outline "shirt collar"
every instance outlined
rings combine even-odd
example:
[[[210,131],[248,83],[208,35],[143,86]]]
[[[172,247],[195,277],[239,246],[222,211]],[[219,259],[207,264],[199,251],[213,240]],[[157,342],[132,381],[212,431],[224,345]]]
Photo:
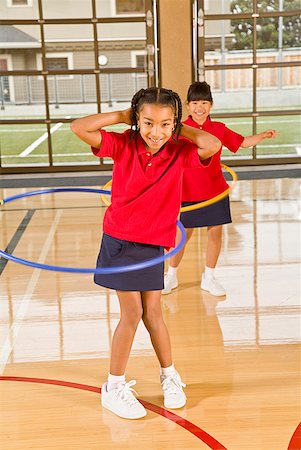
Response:
[[[201,125],[197,124],[192,118],[193,117],[189,115],[186,121],[185,120],[186,125],[193,126],[195,127],[197,125],[198,127],[202,127],[207,126],[210,121],[210,117],[208,116],[205,122]]]
[[[162,158],[163,159],[169,159],[171,158],[174,151],[173,150],[173,146],[169,144],[173,143],[172,136],[163,147],[159,151],[152,155],[154,156],[158,156]],[[150,153],[146,148],[144,144],[144,142],[140,135],[139,135],[136,141],[137,143],[137,147],[138,155],[140,155]]]

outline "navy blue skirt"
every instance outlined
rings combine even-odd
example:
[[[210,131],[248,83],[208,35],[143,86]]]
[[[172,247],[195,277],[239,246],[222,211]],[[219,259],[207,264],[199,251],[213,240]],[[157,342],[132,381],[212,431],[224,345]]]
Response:
[[[118,239],[104,233],[103,236],[100,250],[97,261],[97,268],[108,268],[120,266],[126,266],[138,263],[164,255],[164,248],[160,246],[131,242]],[[164,287],[164,262],[144,269],[136,270],[111,274],[94,274],[94,282],[99,285],[116,290],[125,291],[139,291],[162,290]]]
[[[180,220],[185,228],[192,228],[213,226],[226,224],[232,222],[230,208],[229,196],[217,202],[212,204],[205,207],[190,211],[185,212],[180,214]],[[181,207],[192,205],[201,202],[183,202]]]

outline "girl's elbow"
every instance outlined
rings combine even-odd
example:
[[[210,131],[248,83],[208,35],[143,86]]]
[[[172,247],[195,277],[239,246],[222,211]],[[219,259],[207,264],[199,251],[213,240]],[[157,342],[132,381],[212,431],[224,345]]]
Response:
[[[214,153],[214,154],[218,152],[220,149],[222,145],[221,141],[219,139],[215,139],[214,144],[213,142],[212,150]]]
[[[70,128],[73,133],[78,134],[79,132],[80,126],[79,128],[78,119],[76,119],[70,123]]]

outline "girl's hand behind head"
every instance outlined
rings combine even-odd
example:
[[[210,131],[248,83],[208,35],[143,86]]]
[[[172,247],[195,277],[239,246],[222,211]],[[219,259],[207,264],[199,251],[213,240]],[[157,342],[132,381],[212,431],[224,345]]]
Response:
[[[127,109],[122,111],[121,114],[122,112],[123,123],[130,125],[132,125],[131,115],[132,113],[132,109],[131,107]]]

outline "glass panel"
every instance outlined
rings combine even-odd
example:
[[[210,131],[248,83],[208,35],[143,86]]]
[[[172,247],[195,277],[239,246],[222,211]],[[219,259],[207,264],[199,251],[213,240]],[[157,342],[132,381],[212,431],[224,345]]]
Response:
[[[117,15],[130,14],[143,14],[145,11],[145,4],[144,0],[115,0],[116,9],[116,13]]]
[[[0,125],[0,135],[1,161],[2,167],[17,166],[22,166],[26,167],[35,165],[42,166],[47,166],[49,163],[48,157],[47,132],[45,124],[17,125]]]
[[[45,19],[68,18],[87,18],[92,17],[92,2],[91,0],[83,2],[82,0],[64,0],[63,2],[60,0],[43,0],[43,14]]]
[[[258,110],[275,109],[279,110],[280,108],[284,110],[299,108],[300,100],[300,91],[298,87],[298,80],[300,80],[301,71],[301,67],[296,67],[262,68],[257,70],[257,86],[258,90],[257,101]]]
[[[234,0],[229,0],[229,1],[231,8],[231,12],[235,13],[233,14],[249,13],[253,12],[253,2],[249,0],[238,0],[240,1]]]
[[[248,136],[252,135],[252,118],[224,118],[215,120],[220,121],[226,124],[228,128],[244,136]],[[224,148],[223,147],[222,158],[243,158],[252,156],[252,147],[247,148],[241,148],[235,153],[230,152],[228,149]]]
[[[264,18],[258,18],[256,26],[257,42],[257,49],[271,48],[275,49],[279,47],[279,38],[278,34],[279,26],[281,27],[281,18],[275,17],[268,17]]]
[[[89,145],[80,140],[75,134],[71,132],[69,123],[58,123],[56,132],[52,134],[51,138],[52,142],[53,160],[53,165],[65,165],[92,164],[99,165],[100,161],[92,153]],[[81,116],[90,114],[90,112],[84,113],[82,112]]]
[[[258,12],[290,11],[292,11],[296,10],[296,11],[300,10],[300,1],[298,0],[264,0],[266,1],[261,1],[257,3]]]
[[[1,46],[0,63],[3,70],[31,70],[36,68],[35,57],[36,53],[41,51],[40,34],[40,27],[36,25],[20,25],[16,26],[8,25],[1,25]],[[2,60],[6,60],[6,66],[5,64]]]
[[[14,118],[18,119],[23,118],[45,118],[45,108],[44,85],[43,78],[36,76],[5,76],[0,78],[0,103],[3,110],[1,117],[6,118]]]
[[[283,10],[286,11],[300,11],[300,1],[298,0],[283,0]],[[280,1],[282,0],[277,0]]]
[[[221,71],[219,70],[210,71],[206,70],[206,81],[211,86],[214,103],[214,112],[227,112],[231,111],[235,112],[252,110],[252,84],[253,82],[252,69],[233,69]]]
[[[137,67],[141,67],[146,69],[146,65],[147,61],[145,48],[140,45],[142,44],[136,45],[133,43],[131,48],[122,50],[118,49],[110,49],[106,50],[101,48],[98,60],[101,68],[106,68],[110,67],[119,68],[125,67],[127,68],[131,67],[135,68]]]
[[[245,12],[252,12],[252,1],[243,1],[245,0],[240,1],[228,0],[204,0],[204,6],[205,14],[228,14],[232,12],[235,14]]]
[[[232,42],[232,50],[249,50],[253,48],[253,19],[252,18],[248,19],[231,20],[231,24]]]
[[[145,14],[145,0],[110,0],[112,1],[104,0],[96,0],[96,8],[98,17],[115,17],[127,15],[140,15]]]
[[[92,25],[45,25],[46,55],[49,70],[70,69],[95,69],[93,37],[93,30]],[[41,54],[39,54],[37,58],[38,67],[41,68],[42,66]]]
[[[26,20],[39,19],[38,4],[36,1],[30,2],[28,6],[22,6],[24,5],[9,7],[7,0],[0,2],[0,17],[3,19]]]
[[[241,30],[242,22],[235,20],[222,20],[218,21],[205,21],[205,65],[226,64],[241,64],[252,63],[253,59],[252,50],[252,25],[247,31],[247,27],[243,30]],[[252,24],[252,19],[249,23]]]
[[[111,106],[115,103],[120,102],[124,102],[129,103],[136,92],[142,88],[147,88],[147,76],[143,74],[122,73],[120,74],[103,74],[100,76],[101,88],[101,98],[102,102],[106,102]]]
[[[257,119],[257,133],[270,129],[276,129],[278,133],[277,137],[273,139],[267,139],[261,142],[257,147],[257,156],[269,156],[273,155],[282,156],[280,155],[289,156],[296,156],[300,155],[301,129],[301,120],[300,116],[290,115],[292,116],[284,116],[262,117]]]
[[[301,21],[300,16],[294,16],[290,17],[270,17],[258,19],[256,28],[257,36],[257,49],[269,48],[273,49],[280,48],[300,48],[300,29]]]
[[[47,77],[48,81],[49,97],[49,104],[55,104],[57,109],[61,105],[65,104],[65,105],[77,103],[94,103],[96,100],[96,94],[95,75],[70,75],[66,76],[51,76]],[[74,105],[72,108],[66,109],[66,113],[74,111]]]
[[[116,48],[116,43],[111,42],[110,44],[108,43],[111,39],[113,41],[123,41],[121,46],[129,46],[129,42],[125,43],[126,40],[132,41],[133,48],[137,47],[141,49],[141,41],[146,40],[146,32],[145,23],[135,22],[129,22],[124,23],[97,24],[98,33],[98,37],[101,42],[107,43],[106,45],[110,45],[111,48]],[[135,42],[136,38],[139,42]],[[118,46],[120,47],[120,42]]]

